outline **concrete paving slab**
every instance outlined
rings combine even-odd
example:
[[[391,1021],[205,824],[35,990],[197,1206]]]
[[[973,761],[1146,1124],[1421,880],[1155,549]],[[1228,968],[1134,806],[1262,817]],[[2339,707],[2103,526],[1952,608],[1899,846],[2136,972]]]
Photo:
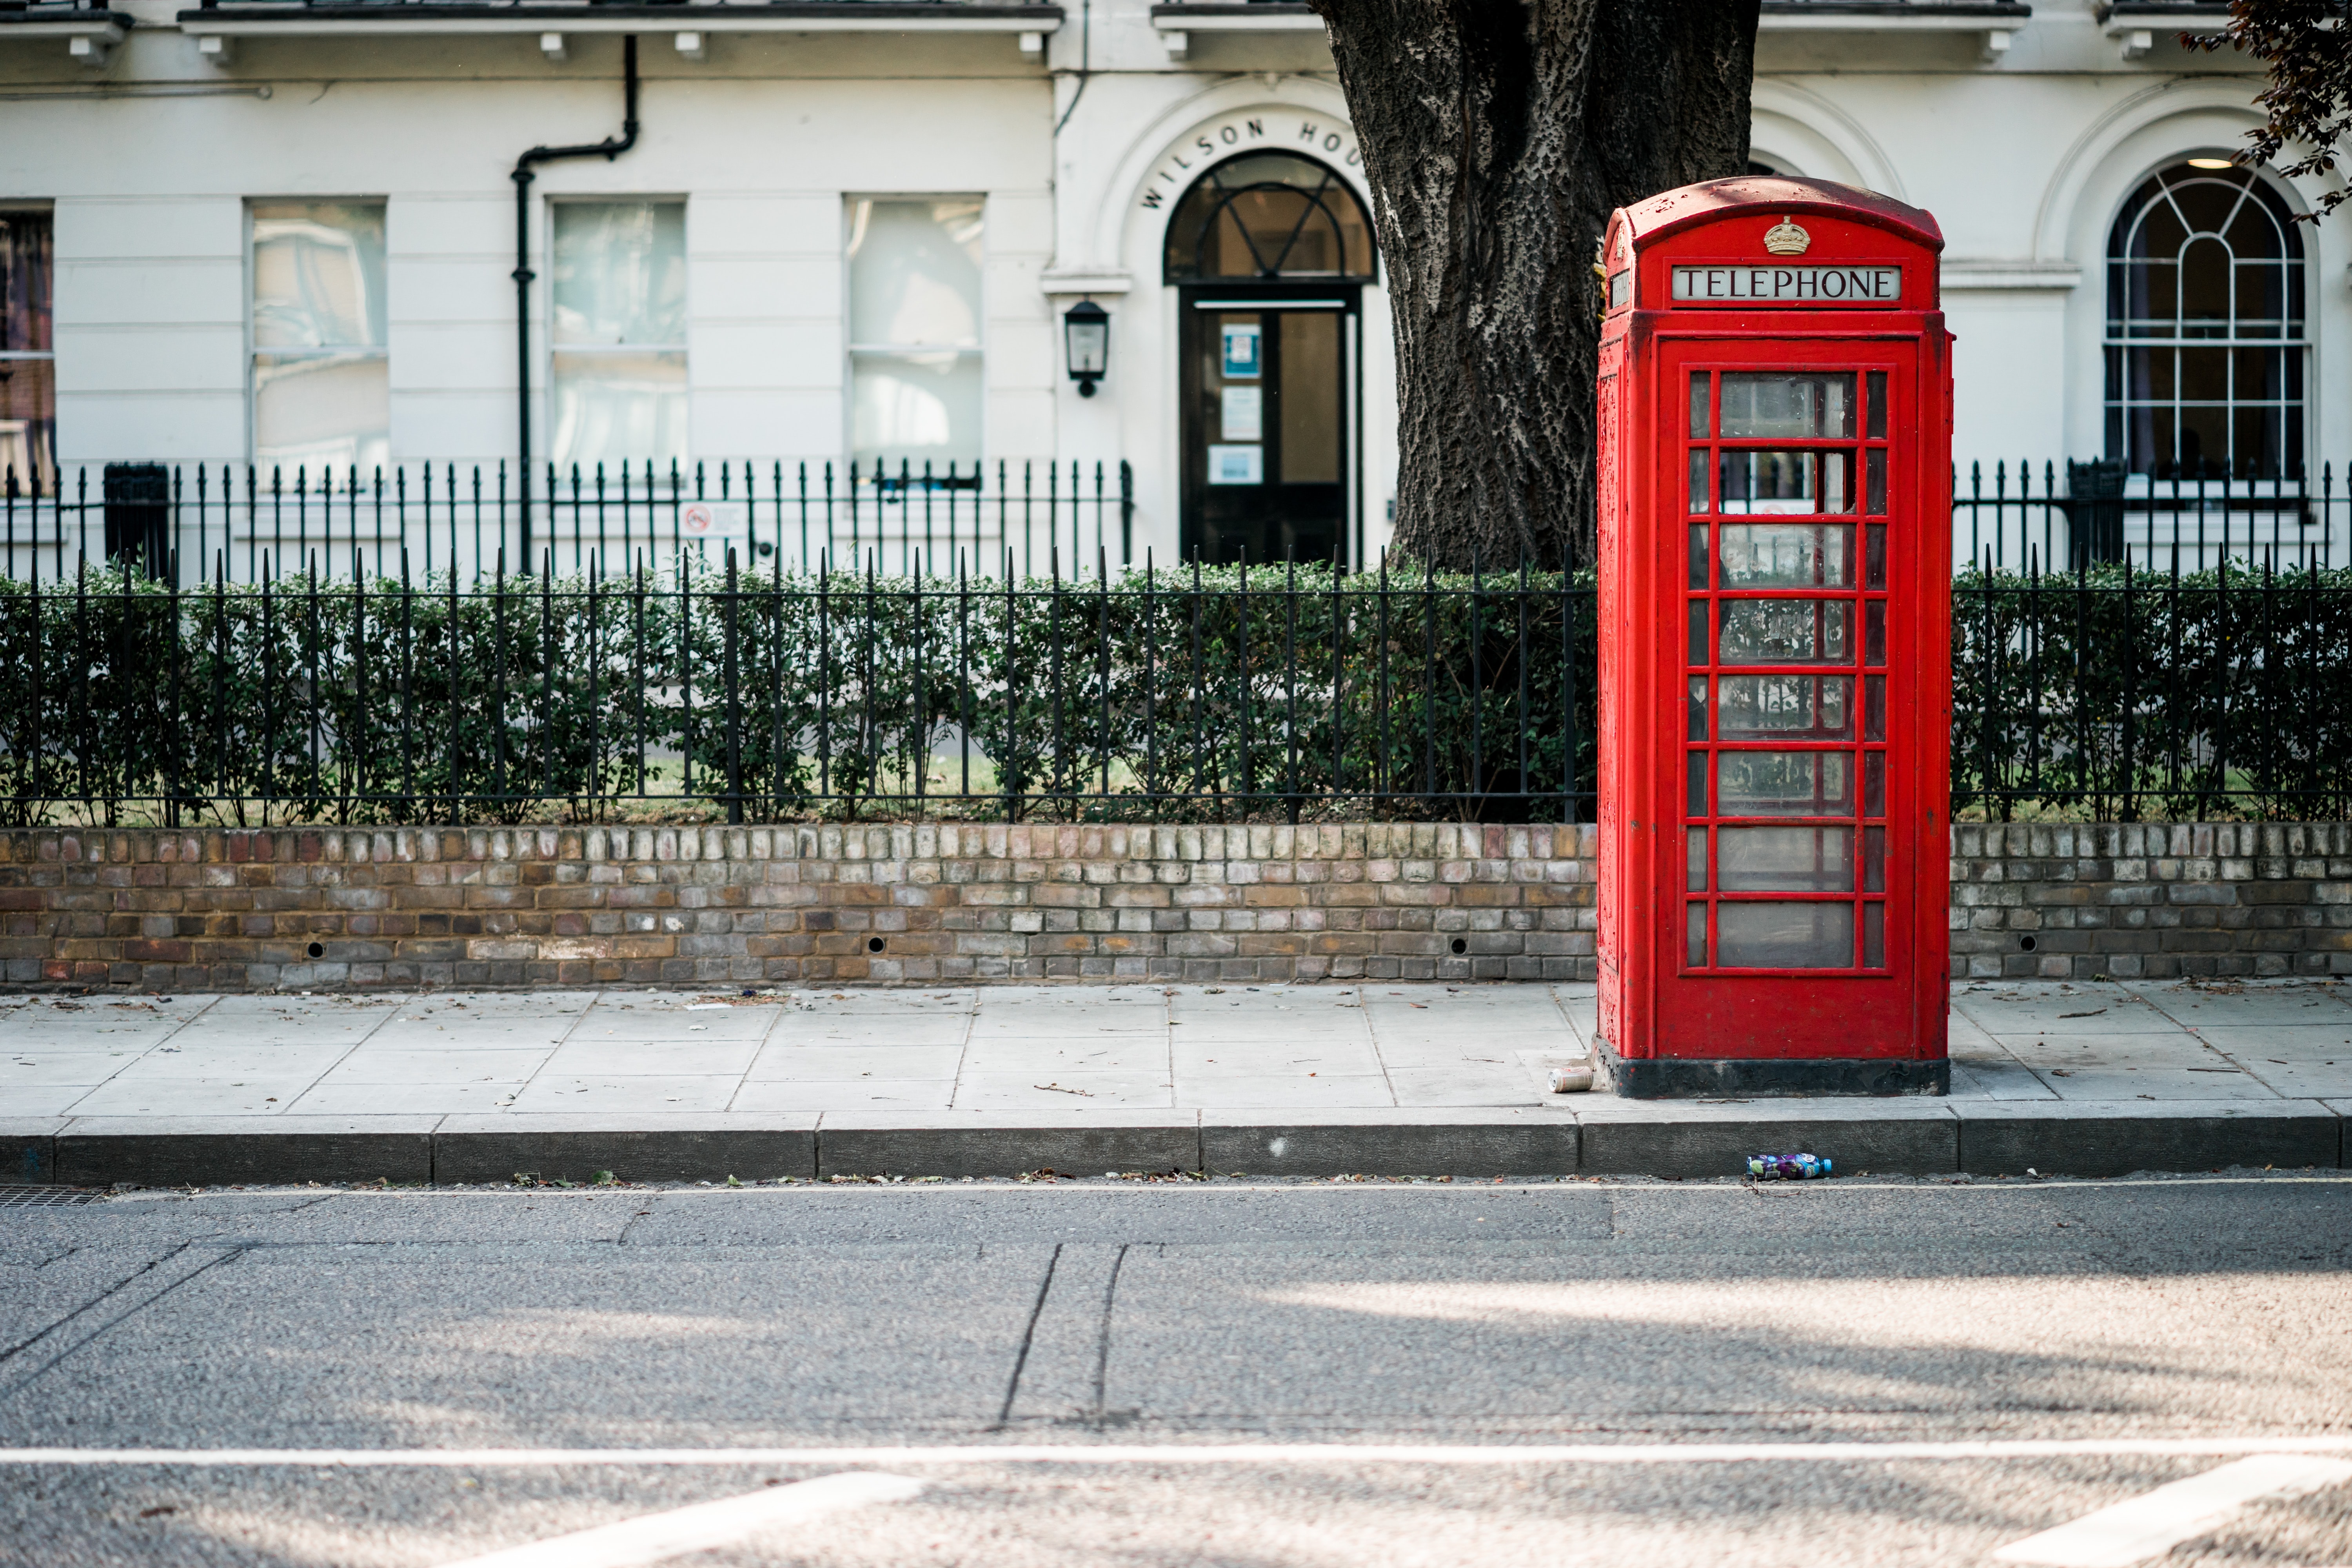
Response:
[[[1380,1074],[1383,1059],[1369,1039],[1331,1039],[1318,1038],[1238,1039],[1204,1031],[1201,1037],[1175,1040],[1169,1056],[1179,1076],[1276,1075],[1295,1079],[1308,1074]]]
[[[1569,1174],[1579,1170],[1579,1124],[1566,1110],[1334,1110],[1306,1119],[1256,1111],[1206,1110],[1201,1118],[1201,1145],[1206,1170],[1230,1174],[1317,1176],[1360,1173],[1433,1175]]]
[[[2290,1099],[2331,1099],[2352,1094],[2352,1054],[2343,1058],[2328,1062],[2283,1061],[2252,1056],[2237,1058],[2249,1073],[2277,1095]]]
[[[2141,1068],[2072,1068],[2036,1067],[2036,1073],[2062,1100],[2100,1102],[2232,1100],[2254,1101],[2276,1100],[2279,1093],[2258,1077],[2234,1066],[2178,1068],[2160,1065]]]
[[[2340,1021],[2352,1008],[2352,993],[2341,981],[2246,978],[2217,980],[2124,981],[2125,988],[2184,1025],[2193,1026],[2220,1017],[2243,1024],[2282,1023],[2286,1024]]]
[[[1563,1024],[1535,1029],[1494,1027],[1479,1028],[1466,1022],[1462,1026],[1442,1028],[1419,1026],[1408,1030],[1376,1029],[1373,1038],[1384,1059],[1394,1061],[1411,1055],[1443,1059],[1449,1054],[1499,1058],[1520,1049],[1588,1049],[1584,1041]]]
[[[0,1019],[0,1048],[99,1055],[140,1052],[166,1042],[182,1026],[175,1022],[146,1023],[134,1026],[49,1026],[38,1021],[22,1022],[13,1019]]]
[[[555,1049],[541,1070],[545,1074],[579,1077],[638,1076],[744,1075],[763,1047],[756,1037],[706,1039],[698,1037],[683,1041],[575,1039]]]
[[[1370,1038],[1370,1026],[1361,1008],[1350,1006],[1320,1012],[1289,1008],[1186,1009],[1175,1012],[1171,1021],[1173,1027],[1196,1032],[1205,1031],[1241,1037],[1357,1040]]]
[[[11,1115],[29,1117],[66,1115],[77,1102],[87,1098],[90,1092],[89,1086],[50,1086],[47,1087],[26,1087],[9,1090],[0,1103],[5,1103]]]
[[[953,1104],[957,1082],[952,1079],[908,1079],[868,1077],[845,1079],[745,1082],[730,1103],[730,1110],[757,1112],[817,1112],[845,1109],[908,1111],[924,1110],[945,1110]]]
[[[289,1105],[289,1115],[316,1114],[346,1115],[398,1114],[438,1115],[502,1110],[511,1106],[525,1086],[520,1082],[417,1083],[412,1084],[335,1083],[323,1081],[303,1092]]]
[[[2006,1057],[2008,1052],[1990,1033],[1964,1014],[1953,1010],[1947,1016],[1947,1038],[1948,1051],[1955,1060],[1981,1056]]]
[[[1160,1037],[1129,1035],[1060,1041],[1049,1040],[1019,1041],[975,1039],[962,1050],[962,1069],[967,1075],[1010,1076],[1081,1072],[1156,1073],[1164,1081],[1170,1059],[1170,1045]]]
[[[14,1053],[0,1057],[0,1097],[8,1097],[21,1089],[77,1085],[89,1089],[105,1081],[139,1058],[132,1053],[43,1052],[37,1056]]]
[[[198,1044],[184,1045],[171,1044],[149,1049],[109,1077],[127,1082],[230,1078],[246,1075],[284,1077],[321,1074],[341,1061],[351,1047],[344,1042],[261,1044]]]
[[[853,1082],[868,1074],[894,1079],[940,1079],[952,1081],[964,1055],[960,1046],[885,1046],[877,1047],[842,1044],[819,1045],[771,1042],[764,1046],[746,1074],[747,1083],[832,1081]]]
[[[1295,1114],[1308,1115],[1331,1108],[1394,1108],[1397,1100],[1387,1078],[1381,1074],[1317,1075],[1303,1079],[1285,1074],[1217,1074],[1177,1077],[1173,1099],[1179,1108],[1233,1110],[1289,1108]]]
[[[1579,1171],[1586,1174],[1646,1174],[1683,1179],[1741,1175],[1749,1154],[1806,1152],[1828,1157],[1841,1175],[1864,1173],[1926,1174],[1960,1170],[1958,1122],[1949,1105],[1942,1100],[1891,1098],[1865,1100],[1781,1099],[1725,1103],[1620,1100],[1607,1095],[1580,1096],[1576,1110],[1581,1138]]]
[[[741,1081],[740,1074],[600,1076],[582,1077],[548,1073],[534,1079],[516,1100],[516,1110],[528,1112],[612,1114],[642,1110],[655,1113],[723,1110]]]
[[[971,1110],[1057,1109],[1073,1102],[1108,1106],[1173,1108],[1172,1079],[1166,1070],[1075,1071],[1066,1068],[1022,1072],[978,1071],[968,1065],[958,1085],[956,1105]]]
[[[2318,1101],[2029,1102],[1952,1101],[1959,1130],[1961,1169],[1974,1174],[2015,1175],[2032,1170],[2047,1175],[2112,1176],[2140,1171],[2201,1171],[2238,1166],[2337,1167],[2341,1160],[2341,1118]]]
[[[2352,1060],[2352,1026],[2260,1025],[2240,1026],[2206,1023],[2195,1026],[2195,1034],[2210,1046],[2231,1056],[2259,1056],[2305,1061],[2336,1059]]]
[[[818,1131],[819,1175],[904,1173],[950,1176],[1007,1176],[1045,1168],[1090,1175],[1108,1171],[1190,1171],[1201,1168],[1200,1121],[1194,1113],[1108,1109],[1069,1112],[980,1112],[961,1110],[924,1117],[827,1112]]]
[[[2184,1029],[2171,1028],[2135,1034],[2119,1033],[2071,1037],[2026,1034],[2002,1034],[1995,1037],[2000,1047],[2012,1057],[2034,1067],[2087,1068],[2228,1066],[2225,1059],[2197,1036]]]
[[[758,1180],[814,1175],[816,1114],[542,1114],[455,1115],[442,1119],[433,1138],[433,1179],[440,1184],[510,1182],[523,1172],[549,1180],[593,1181],[604,1171],[628,1181]]]
[[[1530,1078],[1512,1060],[1498,1064],[1484,1061],[1451,1067],[1391,1067],[1388,1073],[1400,1106],[1442,1107],[1528,1105],[1538,1097]]]
[[[56,1180],[79,1186],[125,1184],[150,1186],[288,1184],[308,1182],[418,1184],[433,1180],[432,1142],[437,1117],[386,1115],[354,1117],[78,1117],[56,1137]]]
[[[565,1039],[572,1042],[608,1039],[622,1042],[761,1041],[781,1017],[777,1009],[723,1007],[706,1012],[690,1012],[682,1006],[653,1010],[621,1010],[600,1007],[586,1015]]]
[[[786,1015],[768,1036],[768,1045],[842,1044],[880,1048],[946,1046],[961,1047],[970,1034],[970,1017],[964,1015],[940,1016],[895,1013],[877,1014],[859,1018],[823,1019],[802,1014]]]
[[[2024,1064],[2004,1057],[1997,1059],[1956,1059],[1952,1062],[1950,1097],[2003,1100],[2054,1100],[2060,1098],[2048,1083]]]
[[[407,1085],[461,1084],[486,1081],[525,1082],[551,1058],[551,1047],[529,1048],[486,1048],[475,1050],[355,1050],[325,1071],[319,1079],[320,1085]]]
[[[822,988],[789,992],[782,998],[794,1012],[824,1018],[911,1015],[918,1016],[969,1016],[979,1004],[977,990],[961,988],[945,992],[919,992],[897,990],[827,990]],[[1011,994],[1008,990],[990,994]]]
[[[366,1038],[383,1020],[331,1016],[313,1018],[292,1015],[266,1017],[206,1015],[173,1032],[169,1043],[185,1047],[294,1047],[338,1055]]]
[[[541,1020],[507,1016],[476,1019],[467,1015],[453,1015],[446,1020],[417,1021],[397,1018],[386,1022],[354,1047],[362,1051],[396,1050],[552,1048],[576,1031],[581,1015],[567,1014]]]
[[[1016,1017],[999,1016],[984,1010],[973,1019],[967,1039],[973,1047],[992,1046],[1066,1045],[1079,1041],[1165,1039],[1170,1026],[1164,1017],[1137,1010],[1124,1016],[1097,1015],[1049,1017],[1032,1022]]]
[[[70,1031],[17,1030],[0,1026],[0,1056],[23,1053],[89,1056],[95,1058],[136,1056],[169,1043],[171,1029],[149,1031],[98,1030]]]
[[[2000,1037],[2042,1035],[2085,1036],[2159,1032],[2174,1026],[2162,1013],[2116,984],[2083,984],[2066,992],[2022,991],[2011,987],[1967,992],[1952,998],[1952,1009]]]
[[[320,1073],[315,1069],[297,1075],[247,1076],[234,1079],[153,1078],[130,1081],[121,1078],[84,1092],[72,1102],[71,1113],[78,1116],[233,1117],[269,1118],[280,1114],[316,1082]]]

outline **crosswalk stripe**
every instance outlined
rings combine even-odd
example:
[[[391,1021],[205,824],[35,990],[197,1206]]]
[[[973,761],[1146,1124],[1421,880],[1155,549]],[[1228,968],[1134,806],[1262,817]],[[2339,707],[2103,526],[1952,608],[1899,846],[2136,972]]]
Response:
[[[850,1472],[761,1490],[745,1495],[653,1514],[466,1559],[444,1568],[630,1568],[733,1543],[762,1531],[877,1503],[903,1500],[922,1492],[924,1483],[904,1477],[875,1472]]]
[[[2247,1458],[2162,1487],[2000,1549],[1991,1555],[1998,1561],[2057,1568],[2124,1568],[2168,1551],[2180,1542],[2209,1532],[2252,1502],[2300,1496],[2352,1480],[2352,1462],[2307,1455],[2274,1454]]]

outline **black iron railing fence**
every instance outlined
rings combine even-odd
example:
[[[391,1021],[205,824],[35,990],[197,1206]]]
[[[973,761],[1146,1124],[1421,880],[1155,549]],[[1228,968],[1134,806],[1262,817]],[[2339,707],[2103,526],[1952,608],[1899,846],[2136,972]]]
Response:
[[[245,584],[305,571],[314,556],[322,574],[348,575],[357,552],[371,563],[395,561],[404,549],[421,574],[455,570],[469,584],[493,574],[501,557],[578,574],[600,559],[606,574],[626,573],[635,562],[657,568],[683,554],[710,564],[733,547],[748,564],[804,570],[872,557],[881,571],[912,572],[918,560],[950,561],[960,552],[990,573],[1009,560],[1025,575],[1044,574],[1049,552],[1085,561],[1102,551],[1124,565],[1134,558],[1134,479],[1128,462],[1033,460],[985,464],[721,462],[546,466],[527,509],[508,467],[427,463],[369,468],[124,463],[71,468],[51,482],[0,475],[0,574],[64,579],[78,563],[132,558],[152,577],[175,558],[189,584],[220,574]]]
[[[2032,548],[2020,570],[2001,570],[1987,556],[1954,584],[1953,797],[1956,813],[2000,820],[2043,817],[2122,821],[2255,817],[2333,821],[2352,814],[2352,569],[2305,563],[2268,551],[2219,559],[2210,570],[2145,569],[2137,559],[2049,571]]]
[[[2015,465],[1973,463],[1954,474],[1954,561],[2023,571],[2031,555],[2045,570],[2135,562],[2142,570],[2210,571],[2225,559],[2329,566],[2352,565],[2352,481],[2340,486],[2331,461],[2314,476],[2158,478],[2128,474],[2115,461],[2032,463],[2021,460]]]
[[[241,582],[300,571],[315,552],[322,573],[347,574],[356,545],[370,562],[392,562],[403,549],[423,573],[456,568],[467,583],[490,575],[502,551],[510,563],[551,559],[559,572],[582,573],[599,556],[608,575],[687,553],[708,565],[732,545],[747,564],[810,571],[872,557],[882,572],[911,572],[918,558],[950,562],[961,550],[985,574],[1010,560],[1022,575],[1044,575],[1048,551],[1081,562],[1102,551],[1124,566],[1135,561],[1135,477],[1128,462],[1035,460],[961,466],[783,461],[550,466],[535,479],[527,519],[508,468],[425,462],[374,469],[131,463],[71,468],[49,483],[0,474],[0,575],[66,577],[77,563],[134,555],[152,575],[175,553],[190,585],[218,570]],[[2111,463],[2018,462],[1955,471],[1953,559],[2022,570],[2031,552],[2047,569],[2132,561],[2146,570],[2212,570],[2222,558],[2352,566],[2352,483],[2340,488],[2331,462],[2315,478],[2148,479]]]
[[[1012,562],[911,553],[920,571],[886,575],[877,552],[805,571],[719,543],[608,571],[597,552],[575,573],[549,547],[527,577],[493,557],[487,576],[349,547],[339,575],[315,545],[294,574],[260,552],[258,582],[128,559],[0,580],[0,816],[19,823],[837,818],[919,815],[1098,819],[1589,818],[1595,813],[1595,589],[1591,574],[1309,566],[1118,569],[1097,546],[1079,575],[1049,546],[1038,577]],[[2333,818],[2352,816],[2352,568],[2241,536],[2228,558],[2045,562],[2036,542],[2011,567],[1988,551],[1953,582],[1952,801],[1959,816],[2001,819]]]
[[[182,589],[174,576],[87,567],[61,582],[0,582],[0,650],[15,678],[0,686],[0,811],[16,823],[503,820],[782,819],[918,814],[1068,820],[1303,820],[1366,816],[1542,820],[1591,816],[1593,586],[1553,574],[1345,574],[1323,566],[1115,570],[1097,552],[1087,578],[976,577],[962,562],[937,576],[751,570],[730,551],[718,567],[574,575],[494,574],[483,583],[371,569]]]

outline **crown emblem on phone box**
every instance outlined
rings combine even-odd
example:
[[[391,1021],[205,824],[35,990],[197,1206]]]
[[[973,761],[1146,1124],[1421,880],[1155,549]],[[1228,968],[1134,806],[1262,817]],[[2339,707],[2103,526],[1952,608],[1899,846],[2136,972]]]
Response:
[[[1790,219],[1784,218],[1768,231],[1764,238],[1764,246],[1769,253],[1778,256],[1795,256],[1803,254],[1809,248],[1811,237],[1808,232]]]

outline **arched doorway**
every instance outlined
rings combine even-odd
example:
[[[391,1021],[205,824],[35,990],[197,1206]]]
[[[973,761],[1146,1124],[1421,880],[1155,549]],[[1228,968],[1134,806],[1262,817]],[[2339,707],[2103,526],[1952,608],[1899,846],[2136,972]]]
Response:
[[[2248,479],[2295,474],[2303,467],[2305,405],[2305,263],[2300,233],[2286,197],[2257,173],[2212,156],[2188,159],[2150,175],[2126,201],[2110,232],[2106,258],[2105,442],[2108,458],[2126,472],[2160,479]]]
[[[1376,277],[1371,228],[1362,205],[1338,173],[1313,159],[1261,152],[1232,158],[1205,171],[1174,207],[1164,241],[1164,279],[1178,289],[1183,553],[1213,563],[1352,560],[1360,533],[1361,289]]]

